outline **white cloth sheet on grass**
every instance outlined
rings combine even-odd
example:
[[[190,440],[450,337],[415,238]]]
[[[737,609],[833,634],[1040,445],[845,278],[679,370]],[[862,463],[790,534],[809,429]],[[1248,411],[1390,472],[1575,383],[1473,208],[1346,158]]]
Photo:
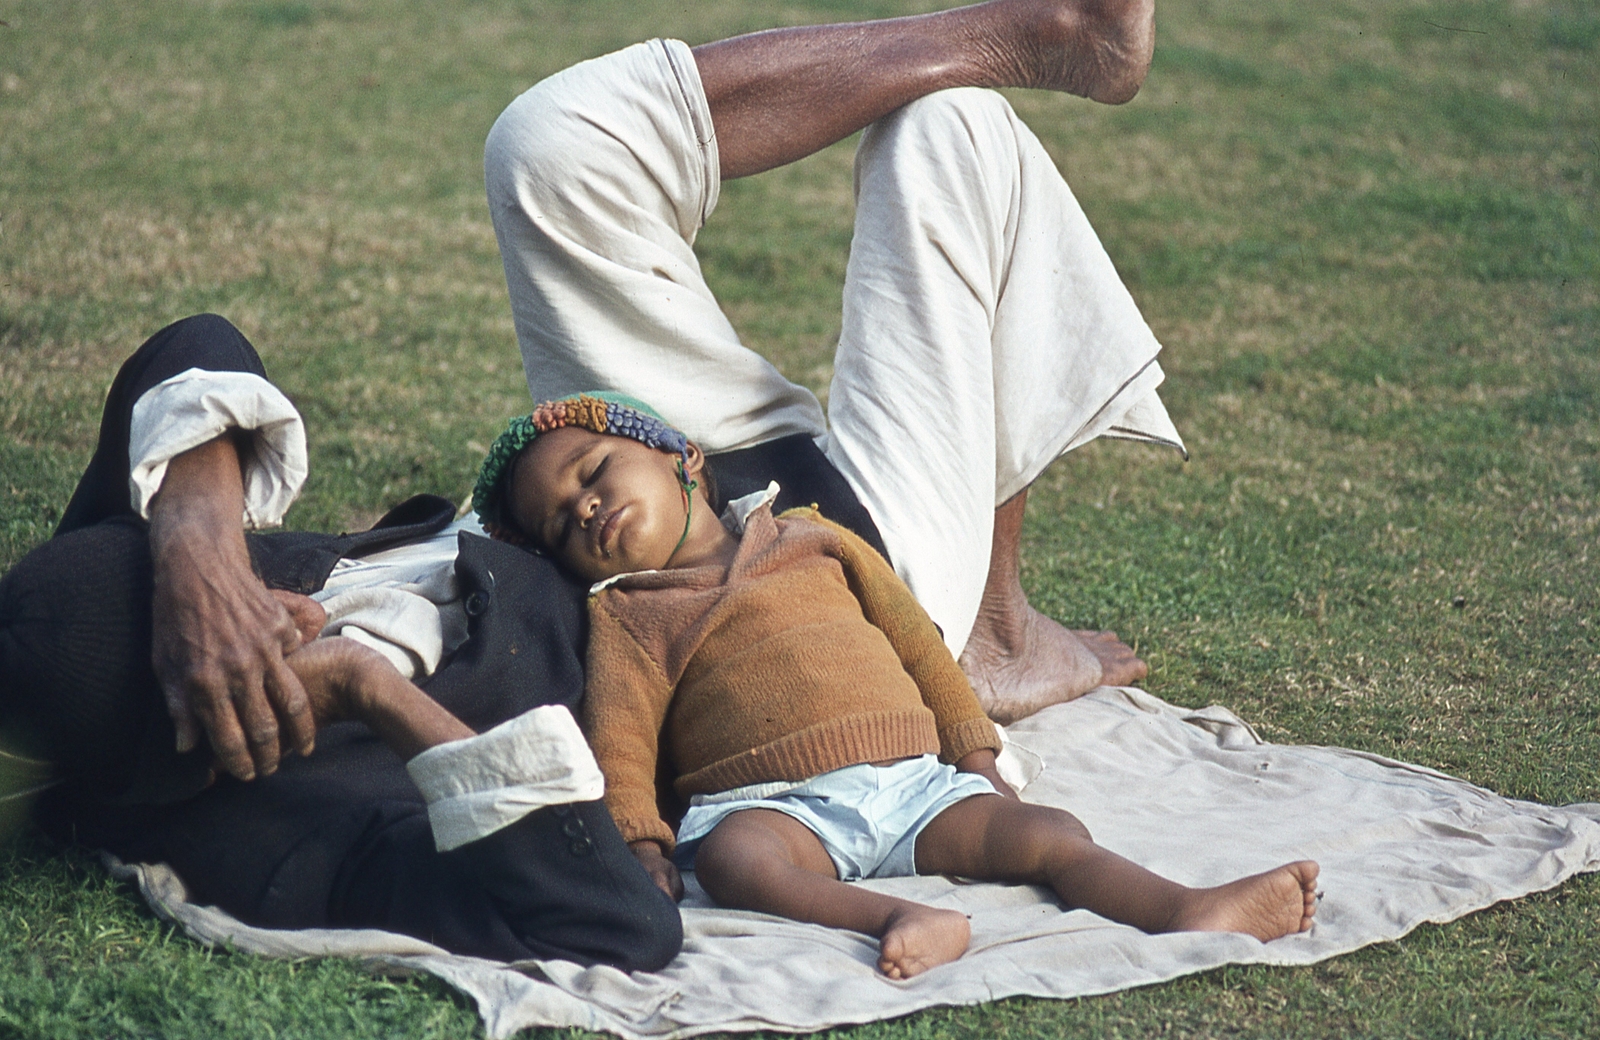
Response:
[[[1024,799],[1069,808],[1108,847],[1185,884],[1208,885],[1305,857],[1320,861],[1322,899],[1313,931],[1264,944],[1237,934],[1197,933],[1150,936],[1081,911],[1063,911],[1044,891],[1026,886],[960,883],[937,877],[862,882],[878,890],[967,912],[972,918],[972,947],[964,957],[906,982],[889,981],[875,971],[876,943],[864,936],[713,906],[690,880],[683,953],[661,973],[635,974],[550,960],[508,965],[452,955],[413,938],[372,931],[271,931],[246,927],[224,913],[186,902],[181,882],[165,866],[114,867],[135,878],[152,906],[200,941],[279,958],[326,955],[368,958],[378,970],[431,972],[477,1001],[488,1036],[499,1038],[531,1026],[574,1026],[636,1038],[686,1037],[713,1031],[808,1031],[899,1016],[931,1006],[973,1004],[1019,995],[1066,998],[1154,983],[1229,963],[1305,964],[1402,936],[1424,922],[1446,922],[1497,902],[1553,887],[1576,873],[1600,869],[1600,802],[1551,807],[1509,799],[1429,769],[1357,751],[1264,743],[1248,725],[1224,708],[1183,709],[1136,689],[1102,687],[1079,701],[1045,710],[1009,728],[1007,737],[1034,766]]]

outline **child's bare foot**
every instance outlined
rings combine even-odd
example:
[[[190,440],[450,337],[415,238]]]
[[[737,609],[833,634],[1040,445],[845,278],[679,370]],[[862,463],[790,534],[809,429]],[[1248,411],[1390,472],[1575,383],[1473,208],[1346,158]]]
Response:
[[[1314,861],[1297,861],[1272,870],[1212,888],[1193,890],[1190,898],[1169,923],[1168,931],[1225,931],[1249,934],[1264,942],[1310,929],[1317,902],[1315,887],[1320,868]]]
[[[1122,104],[1136,95],[1148,71],[1154,47],[1154,0],[998,0],[990,6],[997,21],[997,38],[989,53],[997,76],[994,85],[1059,90],[1111,104]]]
[[[938,965],[955,960],[965,952],[970,941],[970,925],[965,915],[959,912],[909,903],[891,910],[880,944],[879,970],[891,979],[908,979]]]

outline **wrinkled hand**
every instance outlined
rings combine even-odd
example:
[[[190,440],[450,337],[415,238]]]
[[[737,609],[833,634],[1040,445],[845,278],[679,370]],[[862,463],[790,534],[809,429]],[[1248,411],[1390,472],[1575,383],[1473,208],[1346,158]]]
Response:
[[[630,848],[657,886],[675,901],[681,901],[684,895],[684,887],[681,875],[677,867],[662,853],[661,846],[655,841],[646,839],[630,843]]]
[[[284,590],[272,589],[270,593],[285,609],[299,634],[301,645],[309,643],[317,638],[327,623],[327,614],[325,609],[311,597]]]
[[[984,749],[971,752],[956,762],[957,771],[974,773],[984,776],[995,788],[998,793],[1013,800],[1020,801],[1020,796],[999,774],[996,763],[996,755],[992,750]]]
[[[301,682],[284,663],[284,655],[300,647],[303,633],[283,601],[266,588],[251,569],[241,523],[243,495],[237,453],[225,437],[181,455],[171,463],[161,491],[152,503],[150,537],[154,571],[152,664],[177,731],[178,751],[195,748],[203,728],[220,767],[243,781],[273,772],[285,752],[309,753],[314,744],[315,722]],[[309,627],[314,615],[296,602],[301,622]]]
[[[351,639],[336,636],[325,638],[313,638],[285,657],[285,663],[302,684],[317,728],[341,721],[358,720],[365,721],[371,712],[371,703],[378,697],[380,684],[375,678],[378,672],[395,672],[393,665],[374,650]]]
[[[317,726],[351,720],[363,722],[404,762],[430,748],[474,736],[474,731],[407,679],[384,655],[350,638],[337,636],[312,639],[284,659],[303,685]]]

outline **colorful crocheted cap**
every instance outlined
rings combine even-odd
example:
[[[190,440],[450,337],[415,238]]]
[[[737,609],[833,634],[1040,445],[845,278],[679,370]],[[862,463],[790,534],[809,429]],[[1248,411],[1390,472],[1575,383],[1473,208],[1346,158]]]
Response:
[[[571,425],[598,433],[631,438],[649,447],[677,455],[687,465],[687,436],[670,425],[650,406],[626,394],[609,391],[590,391],[540,403],[529,415],[513,418],[492,445],[481,467],[471,501],[485,529],[494,537],[508,541],[522,540],[503,512],[504,484],[514,459],[541,434]]]

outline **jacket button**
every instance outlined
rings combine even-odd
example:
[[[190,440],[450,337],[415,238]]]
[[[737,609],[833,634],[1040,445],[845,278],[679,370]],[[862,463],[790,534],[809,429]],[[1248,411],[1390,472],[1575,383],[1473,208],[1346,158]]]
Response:
[[[468,616],[475,617],[482,615],[488,607],[489,597],[485,592],[480,590],[473,592],[467,596],[463,604],[463,609]]]
[[[585,830],[582,820],[576,816],[570,816],[564,822],[561,829],[563,833],[570,838],[575,838],[584,834]]]
[[[590,839],[586,836],[581,835],[572,839],[569,846],[569,850],[573,856],[581,858],[589,855],[592,851],[593,845]]]

